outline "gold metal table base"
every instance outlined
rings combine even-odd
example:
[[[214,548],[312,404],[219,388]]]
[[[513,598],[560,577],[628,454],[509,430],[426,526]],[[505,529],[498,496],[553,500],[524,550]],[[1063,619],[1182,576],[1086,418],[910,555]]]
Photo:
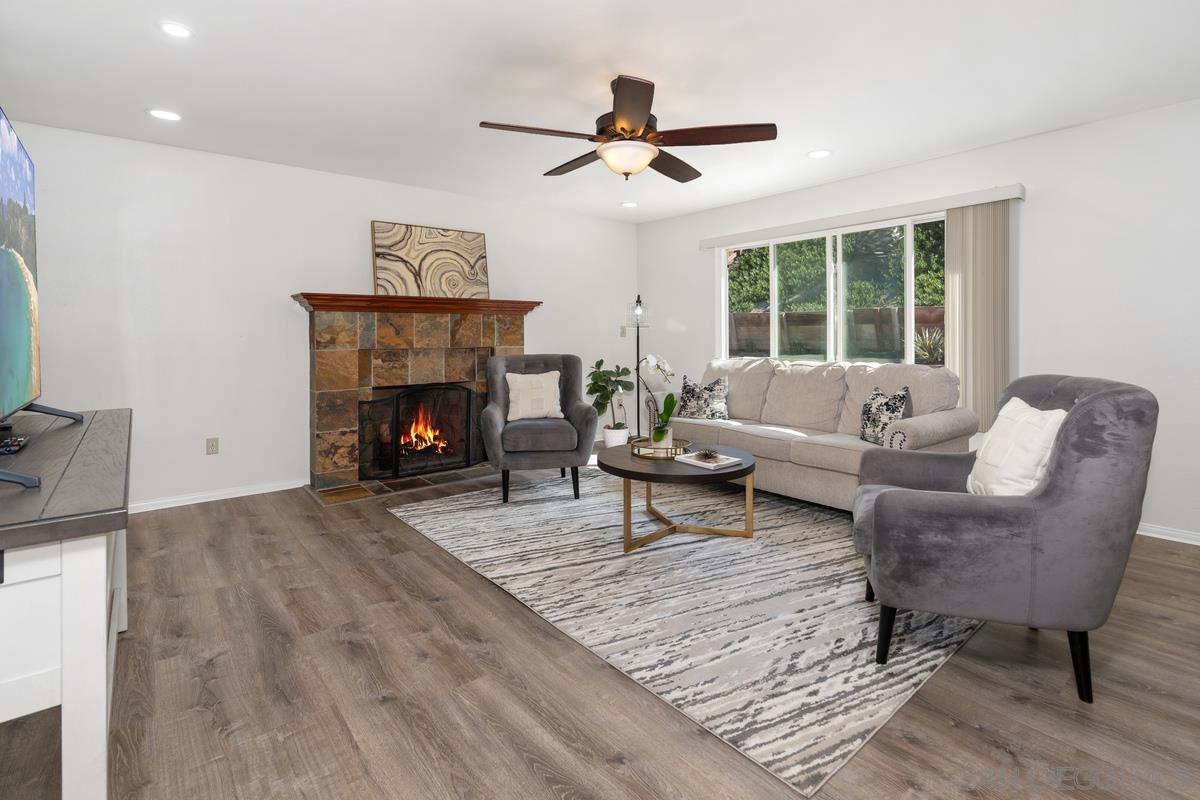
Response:
[[[627,478],[623,480],[624,544],[624,552],[628,553],[659,540],[673,533],[687,533],[748,538],[753,538],[753,473],[745,476],[745,528],[726,528],[677,523],[652,505],[652,483],[646,481],[646,512],[664,523],[663,527],[649,534],[635,538],[632,534],[632,480]]]

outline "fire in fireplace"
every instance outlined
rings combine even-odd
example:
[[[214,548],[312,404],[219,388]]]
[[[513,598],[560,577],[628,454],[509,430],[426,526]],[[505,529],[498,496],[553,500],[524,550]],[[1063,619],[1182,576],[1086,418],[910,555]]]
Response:
[[[401,430],[400,447],[405,454],[417,454],[426,453],[445,454],[450,446],[449,442],[441,436],[440,428],[436,427],[432,417],[427,411],[424,405],[418,405],[416,417],[409,426],[407,431]]]
[[[477,447],[474,440],[474,390],[460,384],[425,384],[413,386],[374,389],[370,400],[360,401],[359,408],[359,473],[360,479],[385,479],[458,468],[475,464]]]

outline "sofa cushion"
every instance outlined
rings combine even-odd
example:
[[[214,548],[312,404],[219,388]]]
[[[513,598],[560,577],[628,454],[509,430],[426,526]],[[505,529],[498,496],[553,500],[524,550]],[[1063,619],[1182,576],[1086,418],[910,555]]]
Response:
[[[862,440],[858,436],[841,433],[824,433],[795,440],[791,443],[790,461],[801,465],[837,471],[853,475],[859,475],[862,452],[880,446]]]
[[[507,382],[509,407],[507,417],[508,422],[524,419],[555,418],[564,418],[560,403],[560,371],[555,370],[543,373],[526,373],[507,372],[505,376]]]
[[[790,461],[791,446],[793,442],[815,435],[824,435],[825,432],[811,429],[800,429],[762,424],[748,424],[721,428],[718,435],[718,444],[738,448],[748,451],[757,458],[765,458],[780,461]]]
[[[893,422],[912,417],[912,403],[909,387],[905,386],[898,393],[888,394],[877,388],[872,391],[863,407],[861,418],[860,438],[871,443],[883,445],[886,431]]]
[[[677,415],[686,418],[715,419],[728,419],[727,398],[729,387],[728,379],[722,376],[707,384],[701,385],[684,375],[679,396]]]
[[[956,408],[959,400],[959,379],[951,370],[926,365],[857,363],[846,365],[846,393],[837,430],[838,433],[859,435],[861,431],[862,410],[872,391],[877,387],[889,394],[898,392],[905,386],[909,387],[913,406],[911,415],[915,417],[938,411]]]
[[[749,420],[713,420],[694,418],[686,418],[674,417],[671,421],[674,439],[684,438],[698,444],[707,444],[712,445],[719,444],[719,431],[724,428],[756,424]]]
[[[1000,410],[990,430],[985,434],[967,481],[967,492],[979,495],[1022,495],[1032,493],[1040,484],[1045,476],[1059,430],[1069,413],[1061,409],[1041,410],[1030,406],[1019,397],[1012,397]]]
[[[760,421],[762,409],[768,387],[772,379],[776,362],[768,358],[730,358],[710,360],[704,372],[702,383],[708,384],[720,377],[727,377],[729,381],[729,389],[727,399],[727,410],[730,418]]]
[[[574,450],[578,443],[578,434],[574,426],[565,419],[524,419],[506,423],[501,433],[501,444],[506,452],[554,451],[565,451]]]
[[[768,387],[761,416],[764,423],[833,432],[837,429],[846,388],[845,377],[846,363],[780,362],[775,364],[773,376]]]

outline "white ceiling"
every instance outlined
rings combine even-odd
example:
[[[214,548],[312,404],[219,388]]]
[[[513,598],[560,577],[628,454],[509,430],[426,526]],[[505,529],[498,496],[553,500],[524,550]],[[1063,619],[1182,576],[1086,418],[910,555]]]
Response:
[[[1079,0],[778,2],[505,0],[432,2],[280,0],[5,0],[0,45],[0,102],[15,119],[635,221],[655,219],[794,189],[1079,123],[1200,96],[1200,3],[1193,0]],[[624,182],[598,162],[561,178],[541,173],[588,150],[588,142],[481,130],[482,119],[591,132],[594,118],[612,107],[608,81],[619,72],[655,81],[659,129],[723,123],[777,122],[781,134],[776,142],[672,150],[705,174],[686,185],[649,171]],[[182,21],[195,31],[191,40],[170,39],[157,28],[164,19]],[[155,106],[180,112],[183,122],[161,123],[144,113]],[[834,150],[834,157],[816,162],[805,154],[820,147]]]

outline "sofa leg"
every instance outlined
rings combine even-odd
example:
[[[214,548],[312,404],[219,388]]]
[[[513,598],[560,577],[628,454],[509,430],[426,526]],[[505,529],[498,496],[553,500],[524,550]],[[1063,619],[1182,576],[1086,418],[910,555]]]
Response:
[[[897,611],[894,607],[880,605],[880,618],[877,642],[876,659],[877,664],[883,665],[887,663],[890,643]]]
[[[571,470],[574,498],[579,499],[580,497],[579,482],[579,467],[572,467]]]
[[[1088,632],[1069,631],[1067,632],[1078,696],[1081,701],[1088,703],[1093,703]]]
[[[869,579],[866,581],[866,585],[865,600],[868,602],[874,602],[876,598],[875,593]]]
[[[566,478],[566,468],[561,466],[560,471],[560,477]]]
[[[502,470],[502,498],[504,504],[509,502],[510,470]]]

